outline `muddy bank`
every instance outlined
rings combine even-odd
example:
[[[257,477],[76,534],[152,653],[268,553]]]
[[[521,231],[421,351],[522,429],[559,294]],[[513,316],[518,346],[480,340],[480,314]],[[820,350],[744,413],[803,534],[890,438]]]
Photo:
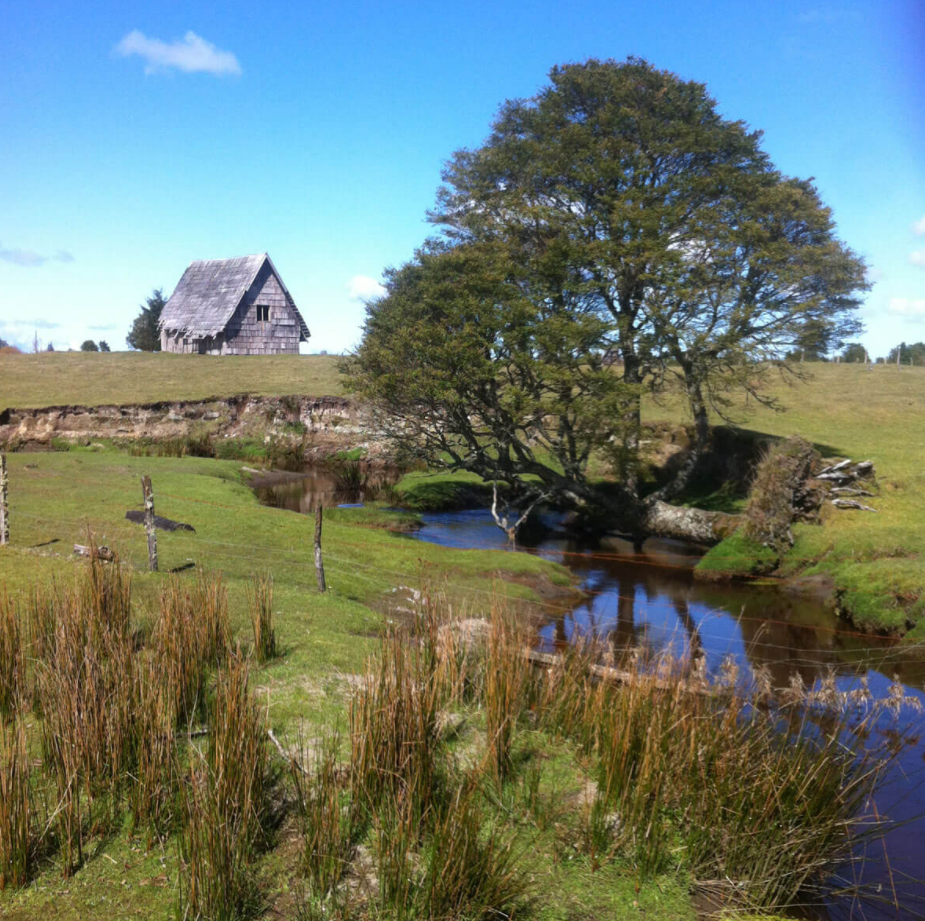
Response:
[[[36,409],[7,409],[0,413],[0,444],[11,450],[52,448],[56,441],[83,442],[101,439],[128,442],[156,442],[192,438],[228,439],[243,438],[303,442],[306,459],[322,458],[339,451],[361,448],[371,458],[384,454],[384,445],[373,429],[370,415],[354,401],[336,396],[302,396],[264,397],[241,395],[235,397],[193,401],[164,401],[144,404],[87,406],[79,405],[54,406]]]

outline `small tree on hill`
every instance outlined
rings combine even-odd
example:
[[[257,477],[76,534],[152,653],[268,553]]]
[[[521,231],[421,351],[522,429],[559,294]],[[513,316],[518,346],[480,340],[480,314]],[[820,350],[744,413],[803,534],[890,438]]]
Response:
[[[161,350],[160,335],[158,324],[161,314],[166,302],[163,296],[163,289],[154,289],[151,296],[147,298],[145,304],[140,307],[140,313],[135,319],[126,340],[129,347],[136,350],[153,352]]]
[[[46,347],[46,352],[54,352],[55,350],[54,345],[53,347],[53,342],[49,341]]]
[[[109,344],[104,340],[100,340],[98,346],[99,344],[99,352],[110,352],[111,350]]]
[[[844,350],[841,357],[842,361],[848,363],[866,363],[867,359],[867,353],[865,347],[859,343],[850,343]]]
[[[98,352],[99,350],[97,343],[92,340],[85,340],[80,347],[80,351],[87,352]]]

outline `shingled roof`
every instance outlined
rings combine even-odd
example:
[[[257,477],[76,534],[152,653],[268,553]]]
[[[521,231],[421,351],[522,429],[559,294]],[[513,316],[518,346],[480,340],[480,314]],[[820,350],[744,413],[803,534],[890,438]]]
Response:
[[[226,259],[198,260],[190,263],[162,311],[159,323],[161,329],[180,331],[192,338],[214,337],[224,330],[266,262],[286,296],[289,305],[299,320],[301,340],[306,341],[310,335],[307,325],[299,312],[267,253]]]

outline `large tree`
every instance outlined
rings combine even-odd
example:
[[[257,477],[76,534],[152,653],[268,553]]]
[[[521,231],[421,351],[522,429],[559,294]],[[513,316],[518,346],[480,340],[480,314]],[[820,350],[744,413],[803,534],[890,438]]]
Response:
[[[595,61],[552,69],[550,83],[531,99],[505,102],[482,147],[456,152],[447,166],[431,218],[451,247],[466,247],[470,261],[488,252],[532,312],[557,316],[557,322],[579,321],[595,335],[563,365],[566,375],[579,366],[597,370],[597,356],[618,357],[622,371],[622,390],[607,403],[576,396],[575,423],[612,448],[621,481],[623,503],[643,522],[654,505],[642,498],[636,474],[641,400],[644,390],[681,389],[696,424],[695,452],[673,487],[680,487],[709,436],[709,410],[729,419],[733,398],[744,393],[769,403],[763,379],[811,334],[836,344],[858,330],[855,311],[866,285],[863,262],[837,239],[832,218],[810,181],[791,179],[777,171],[760,145],[761,135],[740,122],[724,119],[702,84],[683,80],[636,58],[625,62]],[[396,370],[410,386],[402,397],[410,406],[416,369],[440,353],[432,349],[380,351],[380,365],[367,361],[398,302],[391,286],[385,298],[372,305],[356,374],[373,397],[378,389],[373,376]],[[490,429],[496,410],[480,382],[467,416],[482,420],[487,429],[466,450],[478,453],[497,436]],[[421,297],[415,337],[430,327],[433,337],[448,336],[448,351],[459,336],[455,325],[445,332],[433,299]],[[513,452],[511,463],[526,473],[535,460]],[[503,383],[508,364],[496,360],[494,371]],[[558,399],[566,407],[571,396],[560,387]],[[481,324],[482,313],[468,314],[472,323]],[[458,270],[460,285],[472,268]],[[452,463],[467,466],[468,453]],[[468,375],[467,362],[456,373]]]
[[[166,303],[162,289],[154,289],[151,296],[147,298],[145,304],[140,306],[140,313],[134,320],[126,341],[130,348],[145,351],[161,351],[161,344],[158,323],[162,311]]]
[[[863,262],[836,239],[833,221],[811,182],[787,178],[775,170],[760,145],[761,134],[721,116],[703,84],[683,80],[636,58],[623,63],[594,61],[552,69],[549,85],[532,99],[505,102],[483,147],[457,152],[447,166],[432,219],[455,240],[492,239],[504,241],[527,271],[556,275],[563,291],[580,298],[609,324],[609,346],[620,358],[627,383],[659,387],[676,377],[687,395],[700,441],[708,437],[708,408],[726,416],[730,393],[746,391],[759,400],[767,400],[761,380],[813,328],[824,327],[829,341],[841,341],[859,329],[853,314],[866,287]],[[632,425],[626,430],[631,457],[635,435]],[[638,401],[632,417],[638,423]]]

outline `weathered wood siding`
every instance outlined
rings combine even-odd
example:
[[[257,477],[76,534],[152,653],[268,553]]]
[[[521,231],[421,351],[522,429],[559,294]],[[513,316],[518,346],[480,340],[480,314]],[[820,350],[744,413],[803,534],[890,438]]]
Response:
[[[265,266],[258,275],[226,328],[222,354],[298,354],[300,330],[298,319],[290,308],[286,295],[269,267]],[[257,321],[257,305],[269,307],[269,321]]]

